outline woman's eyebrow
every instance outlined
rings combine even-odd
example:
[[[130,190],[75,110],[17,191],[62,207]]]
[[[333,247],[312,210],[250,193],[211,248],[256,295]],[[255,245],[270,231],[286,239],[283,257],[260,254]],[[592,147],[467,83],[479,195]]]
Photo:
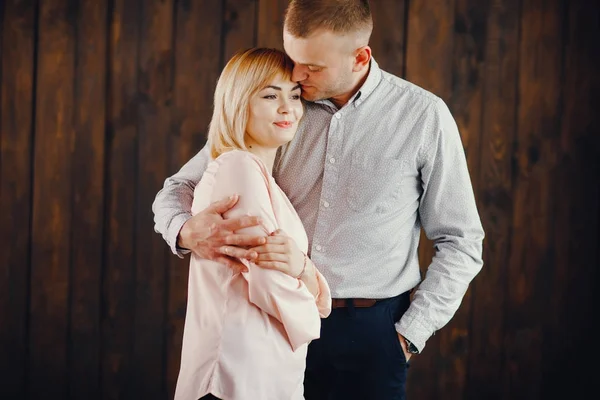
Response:
[[[272,85],[268,85],[262,90],[270,88],[276,90],[280,91],[282,90],[281,87],[276,86]],[[302,85],[298,84],[292,88],[291,91],[302,88],[301,87],[301,86]]]

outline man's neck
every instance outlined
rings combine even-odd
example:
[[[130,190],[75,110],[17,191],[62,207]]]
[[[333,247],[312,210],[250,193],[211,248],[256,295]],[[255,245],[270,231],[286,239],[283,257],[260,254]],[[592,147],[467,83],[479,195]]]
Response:
[[[358,76],[353,86],[353,89],[347,93],[332,97],[329,99],[339,110],[357,93],[357,91],[361,88],[368,77],[370,70],[370,64],[368,68],[362,72]]]

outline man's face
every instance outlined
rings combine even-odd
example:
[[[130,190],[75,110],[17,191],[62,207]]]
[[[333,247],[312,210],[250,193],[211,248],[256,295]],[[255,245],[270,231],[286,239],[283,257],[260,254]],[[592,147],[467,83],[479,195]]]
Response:
[[[301,84],[303,98],[309,101],[321,100],[345,95],[353,89],[353,73],[354,57],[353,40],[324,30],[315,33],[307,38],[299,38],[292,35],[284,29],[284,47],[286,52],[295,63],[292,79]]]

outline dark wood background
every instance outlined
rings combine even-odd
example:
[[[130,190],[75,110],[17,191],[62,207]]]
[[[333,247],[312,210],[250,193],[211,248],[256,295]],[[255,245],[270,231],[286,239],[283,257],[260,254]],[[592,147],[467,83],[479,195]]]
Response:
[[[203,145],[211,111],[211,96],[222,65],[238,49],[255,45],[281,47],[281,18],[286,0],[0,0],[0,103],[0,399],[171,399],[177,375],[186,302],[187,262],[171,255],[161,237],[153,231],[151,204],[164,179],[175,171]],[[596,0],[372,0],[376,28],[372,40],[373,53],[383,68],[434,92],[448,102],[460,128],[486,233],[485,262],[452,322],[431,339],[424,354],[414,358],[409,375],[408,391],[411,399],[518,399],[571,398],[596,387],[599,355],[593,325],[598,316],[598,279],[600,72],[600,7]],[[424,266],[433,253],[429,242],[420,248]]]

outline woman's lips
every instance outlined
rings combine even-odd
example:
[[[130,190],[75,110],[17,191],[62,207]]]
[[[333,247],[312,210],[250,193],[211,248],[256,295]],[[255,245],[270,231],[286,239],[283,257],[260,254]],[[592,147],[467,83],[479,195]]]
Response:
[[[288,121],[281,121],[283,122],[279,122],[273,123],[276,125],[281,128],[289,128],[293,125],[292,122]]]

